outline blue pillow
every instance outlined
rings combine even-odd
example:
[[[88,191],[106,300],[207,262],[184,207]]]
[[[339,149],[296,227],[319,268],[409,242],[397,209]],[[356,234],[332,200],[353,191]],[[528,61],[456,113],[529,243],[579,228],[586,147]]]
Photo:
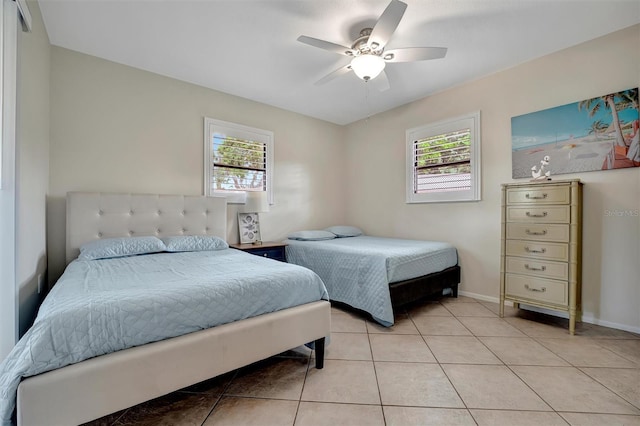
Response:
[[[143,254],[161,252],[167,250],[165,245],[159,238],[152,236],[146,236],[144,237],[130,237],[101,239],[85,244],[80,247],[80,251],[79,260],[91,260],[113,258]]]
[[[344,237],[353,237],[363,235],[362,230],[356,227],[352,226],[333,226],[325,229],[325,230],[334,234],[339,238]]]
[[[171,236],[162,238],[162,240],[166,246],[166,251],[170,252],[205,251],[221,250],[229,248],[227,242],[220,238],[215,236],[201,235],[193,235],[189,236]]]
[[[336,235],[330,232],[322,230],[306,230],[302,231],[298,231],[288,235],[288,239],[294,240],[309,241],[313,241],[328,240],[336,238]]]

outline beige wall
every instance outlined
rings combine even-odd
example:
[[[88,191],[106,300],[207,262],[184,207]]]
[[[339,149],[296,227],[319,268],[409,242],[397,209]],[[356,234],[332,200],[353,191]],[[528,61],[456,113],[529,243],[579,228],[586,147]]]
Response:
[[[510,121],[511,117],[634,87],[640,86],[640,25],[624,30],[437,94],[348,126],[346,130],[348,170],[347,217],[349,223],[363,227],[366,232],[375,235],[450,241],[458,247],[462,274],[461,290],[465,293],[497,301],[499,293],[500,217],[500,183],[511,182]],[[588,321],[640,332],[640,218],[636,216],[619,217],[606,215],[607,211],[639,212],[640,206],[640,168],[560,176],[555,178],[580,178],[584,183],[583,310]],[[482,156],[482,202],[405,205],[405,129],[478,110],[481,112]]]
[[[16,256],[16,280],[18,284],[19,302],[18,310],[20,336],[24,333],[33,321],[41,296],[38,292],[38,275],[44,280],[46,273],[46,198],[49,181],[49,99],[50,45],[37,2],[29,0],[28,4],[33,20],[32,33],[18,32],[18,64],[16,154],[17,195],[16,206],[17,227],[16,232],[17,245]]]
[[[345,211],[342,186],[345,166],[342,145],[344,129],[339,126],[201,87],[57,47],[51,47],[51,129],[50,196],[48,203],[48,239],[50,274],[52,280],[58,279],[64,265],[65,227],[65,211],[64,198],[67,191],[96,191],[183,194],[203,194],[203,122],[205,116],[273,131],[275,135],[274,203],[269,212],[261,215],[263,241],[283,239],[288,232],[343,222]],[[228,239],[237,242],[236,205],[229,208]]]
[[[346,223],[361,226],[368,234],[449,241],[458,247],[463,274],[462,292],[495,301],[499,292],[500,184],[511,181],[510,146],[510,117],[640,85],[640,26],[636,26],[435,95],[345,127],[341,127],[268,106],[56,47],[51,47],[51,131],[50,180],[47,222],[50,278],[56,280],[64,266],[64,194],[70,190],[88,190],[202,194],[203,116],[207,116],[275,131],[275,206],[263,217],[263,240],[280,239],[292,230]],[[606,216],[606,211],[633,211],[640,208],[640,168],[562,176],[568,178],[579,177],[585,184],[584,277],[583,306],[588,321],[640,332],[640,288],[637,284],[640,273],[640,218]],[[405,129],[478,110],[482,113],[482,202],[405,205]],[[229,240],[237,240],[236,207],[230,207]]]

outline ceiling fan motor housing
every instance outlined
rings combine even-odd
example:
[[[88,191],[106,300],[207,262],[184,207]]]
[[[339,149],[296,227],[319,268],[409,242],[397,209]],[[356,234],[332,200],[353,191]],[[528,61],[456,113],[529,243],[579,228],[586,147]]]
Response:
[[[368,41],[370,36],[372,32],[372,28],[363,28],[360,32],[358,37],[351,46],[352,50],[351,54],[359,55],[368,54],[380,55],[384,49],[377,50],[377,44],[369,45]]]

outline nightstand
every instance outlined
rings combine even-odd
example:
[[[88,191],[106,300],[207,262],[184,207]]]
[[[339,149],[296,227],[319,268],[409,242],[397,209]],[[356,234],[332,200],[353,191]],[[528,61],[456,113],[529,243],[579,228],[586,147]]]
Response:
[[[276,260],[286,262],[286,254],[285,249],[287,245],[286,243],[276,242],[264,242],[260,245],[248,244],[229,244],[230,247],[247,252],[251,254]]]

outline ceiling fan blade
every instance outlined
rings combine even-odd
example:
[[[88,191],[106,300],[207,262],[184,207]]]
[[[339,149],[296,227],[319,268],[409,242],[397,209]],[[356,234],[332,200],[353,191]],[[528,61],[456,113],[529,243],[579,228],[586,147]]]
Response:
[[[336,53],[349,56],[353,56],[353,52],[351,48],[330,42],[306,36],[298,36],[297,41],[319,48]]]
[[[388,77],[385,71],[384,70],[374,79],[368,84],[373,84],[376,89],[381,92],[382,92],[386,91],[390,89],[390,85]]]
[[[318,86],[322,85],[334,79],[335,78],[343,75],[346,74],[352,70],[350,64],[347,65],[342,67],[330,73],[316,82],[315,85]]]
[[[380,17],[374,27],[368,40],[368,45],[374,49],[379,49],[385,46],[398,26],[404,14],[408,4],[398,0],[392,0]]]
[[[418,61],[444,58],[447,52],[447,48],[435,47],[417,47],[415,48],[403,48],[386,51],[381,55],[385,61],[389,63]]]

